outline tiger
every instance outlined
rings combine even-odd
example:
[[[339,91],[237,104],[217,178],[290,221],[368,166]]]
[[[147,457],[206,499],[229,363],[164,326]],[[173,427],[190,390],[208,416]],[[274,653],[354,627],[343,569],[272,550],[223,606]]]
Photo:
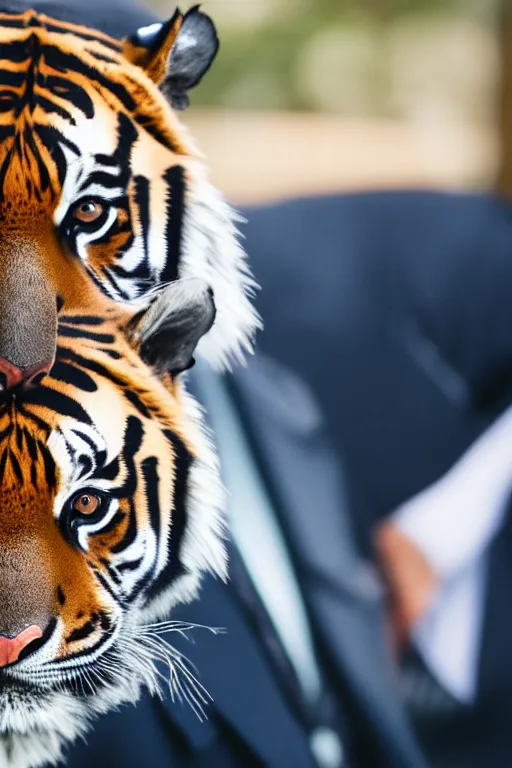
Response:
[[[215,58],[219,44],[213,21],[196,6],[183,14],[178,9],[168,21],[137,30],[120,41],[93,29],[52,18],[32,10],[21,13],[0,13],[0,386],[5,389],[50,371],[56,353],[58,317],[86,304],[95,289],[125,309],[141,311],[166,300],[165,287],[176,280],[195,277],[204,280],[214,291],[217,312],[215,324],[199,343],[198,352],[217,368],[226,368],[252,350],[253,337],[261,322],[252,302],[256,286],[239,239],[237,215],[209,180],[203,157],[177,115],[188,104],[188,91],[200,81]]]
[[[190,366],[195,347],[214,322],[215,308],[211,289],[196,277],[176,281],[167,287],[166,313],[155,314],[154,306],[135,315],[109,302],[97,302],[84,312],[60,313],[55,364],[44,378],[6,390],[0,400],[0,766],[7,768],[36,768],[57,763],[66,745],[85,732],[95,717],[124,702],[136,702],[143,688],[158,694],[163,676],[160,661],[168,664],[167,682],[173,695],[190,701],[200,716],[207,697],[183,657],[162,639],[162,633],[187,629],[167,619],[173,605],[196,598],[203,572],[226,578],[224,496],[216,458],[198,406],[183,385],[183,372]],[[139,351],[144,348],[148,362],[144,362]]]

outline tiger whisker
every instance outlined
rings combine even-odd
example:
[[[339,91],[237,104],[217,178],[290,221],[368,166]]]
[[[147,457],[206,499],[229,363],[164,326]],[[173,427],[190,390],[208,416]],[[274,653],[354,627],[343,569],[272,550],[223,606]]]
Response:
[[[175,690],[178,695],[182,694],[200,720],[206,717],[203,706],[208,704],[212,698],[204,686],[199,682],[191,668],[196,672],[193,664],[181,653],[158,637],[146,637],[142,640],[151,651],[153,656],[167,664],[171,675],[170,684],[170,691]]]
[[[198,624],[190,622],[170,621],[163,621],[158,623],[143,625],[136,628],[137,634],[142,634],[146,633],[153,634],[162,634],[176,631],[177,632],[184,633],[194,629],[202,629],[210,632],[215,635],[224,633],[225,629],[221,627],[213,627],[206,625]]]

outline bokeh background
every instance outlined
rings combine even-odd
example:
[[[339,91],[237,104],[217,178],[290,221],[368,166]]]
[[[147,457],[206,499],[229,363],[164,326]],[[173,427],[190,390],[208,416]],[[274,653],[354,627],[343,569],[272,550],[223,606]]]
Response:
[[[192,106],[185,119],[207,157],[216,183],[235,202],[259,202],[288,196],[368,187],[429,186],[456,188],[494,184],[500,161],[500,135],[501,65],[500,37],[510,0],[409,0],[204,0],[202,7],[216,21],[222,45],[217,59],[206,79],[192,94]],[[162,16],[170,15],[174,7],[172,0],[146,0]]]

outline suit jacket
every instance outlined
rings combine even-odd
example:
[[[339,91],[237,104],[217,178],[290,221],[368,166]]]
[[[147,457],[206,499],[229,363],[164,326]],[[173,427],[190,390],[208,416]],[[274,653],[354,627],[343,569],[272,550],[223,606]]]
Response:
[[[368,534],[374,520],[385,515],[444,473],[512,398],[512,206],[485,194],[449,194],[434,192],[376,192],[291,201],[243,211],[248,219],[244,232],[252,266],[262,287],[257,303],[266,323],[257,348],[289,365],[308,382],[322,406],[334,444],[344,461],[356,532],[366,553],[370,552]]]
[[[406,723],[398,701],[384,637],[378,584],[362,563],[352,545],[338,460],[329,442],[320,407],[309,390],[288,368],[261,356],[235,376],[236,395],[265,474],[281,510],[283,524],[315,635],[341,700],[349,734],[355,745],[356,764],[370,767],[417,768],[425,765]],[[201,680],[213,698],[209,720],[201,725],[190,710],[165,698],[163,703],[145,696],[138,705],[100,718],[86,745],[79,743],[69,751],[65,764],[68,768],[103,767],[115,762],[127,768],[162,765],[239,768],[260,764],[273,768],[315,768],[308,741],[310,735],[299,720],[273,670],[233,585],[224,585],[212,579],[206,579],[199,602],[175,610],[173,618],[227,629],[225,635],[196,634],[194,644],[172,637],[173,644],[186,654],[197,668]]]
[[[512,399],[512,205],[485,194],[448,194],[433,192],[377,192],[293,201],[247,211],[246,237],[252,265],[263,288],[258,300],[266,328],[259,338],[259,349],[294,367],[309,384],[322,405],[332,441],[345,464],[350,513],[361,551],[370,558],[372,525],[443,474]],[[512,699],[510,652],[512,645],[512,558],[512,522],[510,518],[489,549],[486,613],[479,665],[479,696],[475,707],[460,707],[449,716],[425,725],[418,735],[430,764],[438,768],[501,767],[512,764],[512,734],[509,721]]]

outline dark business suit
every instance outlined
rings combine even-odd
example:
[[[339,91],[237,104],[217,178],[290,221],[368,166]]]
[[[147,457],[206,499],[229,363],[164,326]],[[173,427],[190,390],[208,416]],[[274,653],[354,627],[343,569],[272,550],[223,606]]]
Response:
[[[246,211],[248,223],[244,229],[253,267],[262,289],[257,303],[265,319],[265,332],[260,335],[258,349],[285,362],[305,378],[322,404],[332,438],[346,465],[354,518],[366,550],[368,526],[443,473],[512,397],[512,207],[485,195],[446,194],[430,192],[382,192],[293,201]]]
[[[344,461],[351,512],[361,551],[371,558],[371,525],[394,510],[396,506],[441,476],[512,399],[512,206],[482,194],[447,194],[424,192],[393,192],[360,194],[294,201],[247,211],[247,242],[255,272],[263,287],[258,302],[265,319],[265,332],[260,336],[259,349],[282,360],[300,372],[321,402],[333,442]],[[475,707],[459,707],[448,716],[419,724],[419,736],[430,764],[440,768],[502,768],[512,764],[512,663],[512,557],[512,518],[491,545],[483,638],[478,670],[479,697]]]

